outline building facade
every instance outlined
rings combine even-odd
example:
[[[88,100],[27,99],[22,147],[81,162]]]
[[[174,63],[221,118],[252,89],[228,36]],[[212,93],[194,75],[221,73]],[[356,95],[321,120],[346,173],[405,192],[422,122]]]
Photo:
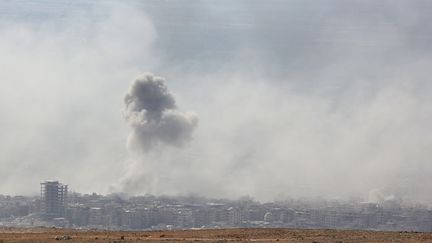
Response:
[[[41,184],[41,210],[45,218],[50,219],[63,217],[65,216],[65,212],[67,196],[68,186],[62,184],[57,181],[46,181]]]

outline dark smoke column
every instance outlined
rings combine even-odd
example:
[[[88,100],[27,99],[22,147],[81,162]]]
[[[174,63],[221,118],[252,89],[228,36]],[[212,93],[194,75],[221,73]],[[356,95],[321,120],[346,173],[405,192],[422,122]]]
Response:
[[[138,151],[145,152],[156,146],[165,145],[181,146],[192,138],[192,131],[196,128],[198,121],[198,117],[193,113],[179,111],[174,98],[165,85],[164,78],[156,76],[150,73],[144,73],[136,78],[131,85],[124,99],[126,107],[124,117],[132,129],[128,139],[128,148],[133,151]]]

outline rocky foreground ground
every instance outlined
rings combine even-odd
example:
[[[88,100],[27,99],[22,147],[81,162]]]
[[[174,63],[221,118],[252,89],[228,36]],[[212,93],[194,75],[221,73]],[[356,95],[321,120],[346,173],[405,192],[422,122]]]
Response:
[[[111,242],[115,243],[126,242],[250,242],[293,242],[326,243],[330,242],[334,243],[351,242],[432,242],[432,233],[404,232],[386,232],[364,231],[332,230],[307,230],[285,229],[234,229],[200,230],[162,231],[136,231],[132,232],[114,231],[84,230],[73,230],[49,228],[0,228],[0,243],[13,242],[57,242],[61,241],[76,242]]]

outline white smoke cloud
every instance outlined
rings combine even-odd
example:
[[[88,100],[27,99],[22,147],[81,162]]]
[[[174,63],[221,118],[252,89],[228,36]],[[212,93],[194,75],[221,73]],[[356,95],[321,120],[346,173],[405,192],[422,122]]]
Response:
[[[432,122],[430,68],[432,58],[430,44],[431,3],[424,1],[356,1],[328,0],[311,4],[301,0],[285,1],[221,1],[214,3],[207,1],[148,1],[146,6],[119,7],[108,3],[105,9],[74,17],[67,15],[55,21],[4,21],[4,14],[0,25],[0,112],[3,117],[0,121],[0,191],[4,193],[37,193],[39,181],[55,177],[81,192],[102,192],[121,177],[124,188],[133,193],[182,194],[194,193],[208,196],[233,198],[247,194],[264,201],[286,196],[367,197],[370,189],[377,188],[386,194],[431,202],[431,155],[432,137],[428,131]],[[166,76],[179,104],[199,113],[199,125],[191,138],[193,116],[178,110],[169,97],[157,113],[149,107],[129,102],[128,124],[132,127],[130,145],[135,144],[137,153],[129,154],[124,148],[125,138],[129,128],[119,114],[122,110],[122,92],[127,85],[124,81],[142,71],[143,67]]]
[[[132,5],[127,6],[119,3],[98,3],[78,4],[50,1],[37,1],[29,7],[26,2],[0,3],[0,87],[0,112],[3,117],[0,122],[0,194],[38,194],[37,184],[47,179],[57,179],[69,185],[72,190],[87,192],[106,192],[108,183],[121,176],[126,152],[124,146],[127,129],[120,115],[122,107],[120,90],[124,90],[125,83],[118,81],[137,74],[143,65],[152,68],[157,61],[151,54],[152,46],[157,35],[152,23],[144,13]],[[96,179],[102,183],[94,183]],[[54,8],[51,4],[60,6]]]

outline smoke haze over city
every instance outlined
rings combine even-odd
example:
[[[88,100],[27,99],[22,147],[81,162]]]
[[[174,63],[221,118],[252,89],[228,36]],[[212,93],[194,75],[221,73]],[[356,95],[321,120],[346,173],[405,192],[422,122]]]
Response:
[[[372,202],[401,197],[431,204],[432,166],[431,160],[432,88],[430,69],[432,62],[432,2],[420,0],[334,0],[312,1],[296,0],[148,1],[33,1],[21,0],[0,2],[0,152],[0,194],[37,195],[40,182],[49,179],[59,180],[69,185],[71,190],[83,192],[171,195],[196,195],[212,197],[237,198],[247,195],[265,201],[294,197],[317,197],[345,199],[358,196]],[[148,91],[162,102],[157,105],[139,95]]]

